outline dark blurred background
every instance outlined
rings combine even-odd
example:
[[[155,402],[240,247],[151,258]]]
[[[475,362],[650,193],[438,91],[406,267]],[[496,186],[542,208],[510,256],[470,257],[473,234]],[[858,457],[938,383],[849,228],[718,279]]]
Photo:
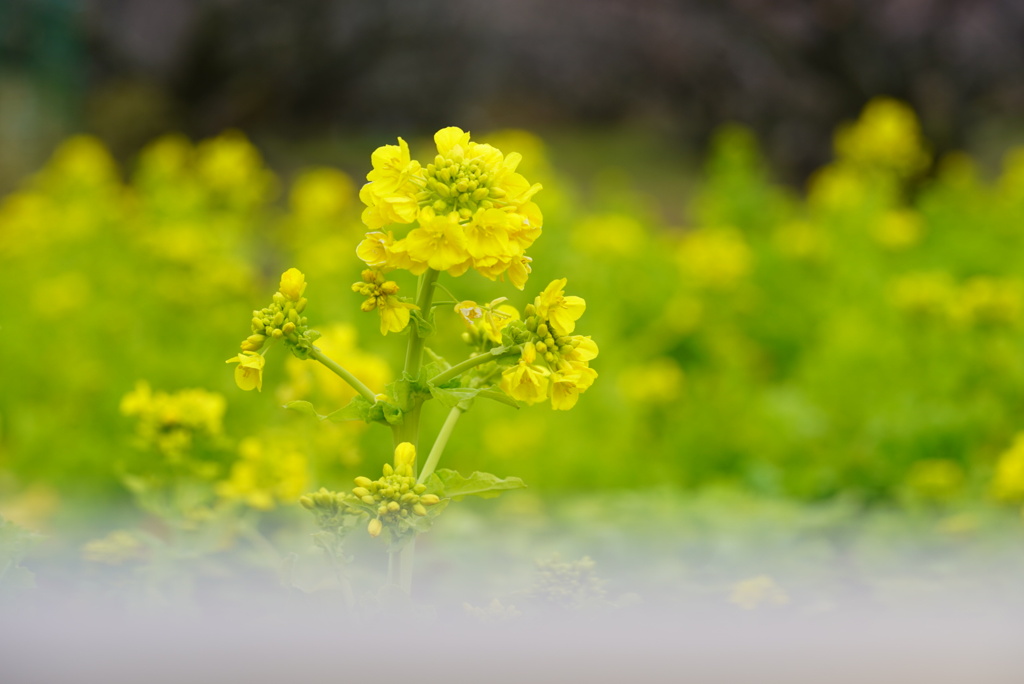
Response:
[[[683,150],[699,151],[714,126],[735,120],[754,128],[775,168],[789,181],[797,181],[830,156],[830,134],[839,122],[854,118],[870,96],[884,94],[907,100],[921,115],[926,134],[939,151],[966,147],[983,154],[987,141],[1015,136],[1024,110],[1024,5],[1020,0],[593,0],[375,0],[1,0],[0,21],[0,180],[8,180],[41,161],[62,135],[82,130],[99,134],[123,157],[160,132],[177,129],[197,138],[237,126],[252,136],[308,142],[348,133],[416,134],[452,124],[475,130],[512,126],[539,130],[640,128]]]

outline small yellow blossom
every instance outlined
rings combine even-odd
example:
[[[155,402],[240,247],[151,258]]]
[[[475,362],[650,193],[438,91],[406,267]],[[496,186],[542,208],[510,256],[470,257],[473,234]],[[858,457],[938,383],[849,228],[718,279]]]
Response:
[[[265,357],[257,352],[249,351],[244,351],[225,362],[239,364],[235,369],[234,377],[237,385],[240,389],[247,391],[254,389],[261,391],[263,370],[265,363]]]
[[[567,282],[566,277],[551,282],[538,297],[535,302],[535,306],[540,317],[549,321],[558,335],[570,335],[575,329],[575,323],[583,314],[586,308],[585,300],[577,296],[564,296],[564,288]]]
[[[514,399],[531,404],[542,402],[547,398],[550,370],[535,364],[537,352],[534,343],[527,343],[523,349],[519,363],[505,370],[502,374],[500,386],[503,391]]]
[[[400,332],[406,328],[410,319],[410,311],[419,308],[416,304],[400,301],[396,295],[400,288],[394,281],[385,281],[382,272],[368,269],[362,272],[363,281],[352,284],[352,291],[367,297],[360,308],[366,313],[377,309],[381,318],[380,330],[382,335],[392,332]]]
[[[592,385],[597,376],[597,372],[587,367],[582,367],[564,371],[555,371],[551,376],[551,389],[552,409],[557,410],[568,410],[574,407],[578,400],[579,395]]]

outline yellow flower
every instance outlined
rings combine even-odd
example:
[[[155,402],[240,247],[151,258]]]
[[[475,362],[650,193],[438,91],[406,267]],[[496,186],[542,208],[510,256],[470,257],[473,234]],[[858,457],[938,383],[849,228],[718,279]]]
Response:
[[[395,223],[408,224],[416,220],[418,213],[418,204],[413,196],[406,194],[381,194],[380,189],[371,184],[367,184],[360,190],[359,197],[368,207],[362,212],[362,219],[365,224],[372,229],[378,229],[389,224]]]
[[[426,209],[421,215],[419,228],[412,230],[404,240],[392,247],[393,251],[405,251],[412,260],[438,271],[447,271],[456,276],[463,274],[469,267],[469,255],[466,250],[467,241],[463,227],[459,224],[457,216],[453,214],[438,216],[430,209]]]
[[[279,291],[289,299],[293,301],[298,301],[302,296],[307,285],[304,274],[296,268],[290,268],[282,274],[279,287]]]
[[[568,410],[574,407],[578,400],[579,395],[592,385],[597,376],[597,372],[587,367],[581,367],[570,370],[554,372],[551,376],[551,391],[552,409],[557,410]]]
[[[257,352],[243,351],[238,355],[226,361],[226,363],[238,363],[234,375],[237,386],[241,389],[247,391],[254,389],[261,391],[263,370],[265,363],[265,358]]]
[[[542,402],[547,398],[550,370],[534,364],[536,357],[536,349],[533,343],[527,343],[523,349],[521,358],[519,363],[505,370],[502,374],[502,378],[499,386],[507,394],[517,400],[530,404]]]
[[[365,312],[378,310],[381,318],[380,334],[385,335],[389,332],[400,332],[408,325],[410,318],[410,310],[419,308],[417,305],[401,301],[395,296],[400,288],[394,281],[384,281],[384,275],[379,271],[368,269],[362,272],[363,281],[352,284],[352,291],[367,297],[360,308]]]
[[[529,262],[522,253],[540,236],[543,218],[532,198],[542,187],[538,184],[531,184],[515,170],[521,157],[514,153],[507,156],[493,146],[471,142],[470,134],[456,127],[439,130],[435,136],[438,153],[433,162],[424,167],[408,157],[408,148],[400,138],[400,146],[386,146],[374,152],[373,169],[367,176],[368,181],[359,194],[367,208],[363,214],[364,224],[375,230],[391,224],[414,224],[408,235],[382,240],[379,234],[369,234],[357,253],[368,265],[378,268],[406,268],[415,274],[424,272],[428,267],[458,276],[473,268],[493,281],[508,271],[512,283],[521,289],[529,272]],[[408,260],[404,263],[394,263],[390,257],[400,253]]]
[[[551,282],[536,300],[535,306],[540,317],[550,322],[555,332],[559,335],[569,335],[575,330],[575,322],[581,317],[585,310],[586,304],[584,300],[577,296],[564,296],[564,288],[567,282],[566,277]]]
[[[375,150],[371,156],[371,162],[374,169],[367,174],[367,180],[375,184],[376,191],[384,194],[394,192],[403,186],[420,168],[419,162],[411,159],[408,144],[399,136],[399,146],[385,145]]]

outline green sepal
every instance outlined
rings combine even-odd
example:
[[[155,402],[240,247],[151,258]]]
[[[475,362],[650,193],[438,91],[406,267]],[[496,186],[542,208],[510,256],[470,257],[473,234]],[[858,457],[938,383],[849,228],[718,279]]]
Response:
[[[504,491],[526,487],[525,483],[518,477],[501,478],[492,474],[477,471],[466,477],[451,469],[437,469],[428,480],[428,492],[458,501],[468,496],[476,496],[482,498],[493,498],[501,495]]]

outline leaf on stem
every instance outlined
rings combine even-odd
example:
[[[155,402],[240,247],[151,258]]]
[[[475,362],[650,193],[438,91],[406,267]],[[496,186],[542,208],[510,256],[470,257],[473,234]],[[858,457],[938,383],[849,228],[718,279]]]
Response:
[[[451,469],[437,469],[428,480],[428,491],[457,501],[469,496],[476,496],[482,498],[493,498],[501,495],[504,491],[526,487],[525,483],[517,477],[500,478],[493,474],[476,471],[467,477]]]

